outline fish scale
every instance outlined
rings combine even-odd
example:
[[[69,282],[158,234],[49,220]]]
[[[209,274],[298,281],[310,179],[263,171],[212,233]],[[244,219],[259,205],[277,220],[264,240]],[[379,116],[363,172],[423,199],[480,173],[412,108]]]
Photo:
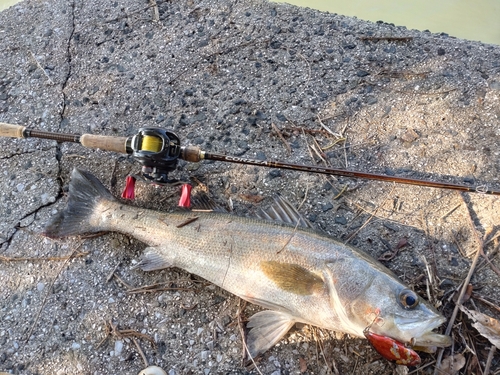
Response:
[[[246,300],[268,309],[250,317],[248,325],[247,346],[252,357],[261,354],[278,342],[296,322],[311,324],[323,328],[348,333],[358,337],[364,337],[367,327],[375,334],[405,343],[411,343],[423,348],[443,347],[451,344],[450,337],[431,332],[446,320],[433,307],[410,290],[380,263],[356,248],[342,243],[320,232],[304,227],[309,225],[290,204],[282,199],[276,199],[275,205],[264,217],[272,219],[278,211],[284,222],[241,217],[225,213],[184,211],[169,213],[128,206],[114,198],[99,180],[90,173],[75,168],[72,174],[67,205],[46,228],[44,233],[47,237],[58,238],[85,233],[112,231],[127,234],[148,245],[137,267],[149,271],[172,267],[177,267],[197,275]]]

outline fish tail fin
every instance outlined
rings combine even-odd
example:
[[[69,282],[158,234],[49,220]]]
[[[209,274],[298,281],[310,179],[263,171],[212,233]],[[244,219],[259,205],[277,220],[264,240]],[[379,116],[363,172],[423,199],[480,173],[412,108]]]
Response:
[[[117,201],[103,184],[93,175],[88,172],[75,168],[72,172],[69,187],[69,198],[66,206],[47,226],[42,234],[47,237],[52,238],[59,238],[87,233],[93,233],[102,231],[104,229],[91,224],[90,220],[95,210],[98,203],[105,201]]]

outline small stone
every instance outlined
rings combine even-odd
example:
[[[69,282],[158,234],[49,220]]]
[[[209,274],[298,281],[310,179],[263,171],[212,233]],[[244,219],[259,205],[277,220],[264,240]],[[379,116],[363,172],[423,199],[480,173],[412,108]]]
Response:
[[[45,287],[45,284],[43,282],[39,282],[37,285],[37,289],[40,293],[41,292],[44,290]]]
[[[411,143],[418,139],[419,137],[418,133],[416,133],[414,129],[408,128],[404,134],[400,137],[404,142]]]
[[[66,127],[69,123],[69,119],[68,118],[64,118],[60,123],[60,128],[62,128]]]
[[[323,212],[329,211],[330,210],[334,207],[332,203],[329,202],[321,206]]]
[[[22,192],[24,190],[25,186],[24,184],[20,183],[16,186],[16,188],[18,192]]]
[[[238,147],[246,150],[249,149],[248,143],[246,141],[242,140],[238,140],[237,143]]]
[[[257,151],[256,155],[256,159],[259,160],[265,161],[267,158],[264,152],[260,151]]]
[[[123,347],[123,341],[119,340],[117,340],[116,342],[115,340],[114,351],[115,356],[119,356],[121,354]]]
[[[439,56],[445,55],[445,50],[442,48],[438,48],[437,53]]]
[[[74,342],[71,346],[72,351],[73,350],[77,350],[81,348],[81,345],[78,343]]]
[[[384,173],[389,176],[395,176],[395,171],[393,169],[386,167]]]
[[[280,170],[278,169],[274,169],[269,172],[269,176],[272,178],[281,177],[282,175]]]
[[[489,88],[495,90],[499,90],[500,92],[500,82],[496,81],[493,81],[488,84],[488,86]],[[2,99],[1,96],[0,94],[0,99]]]
[[[335,217],[335,223],[343,225],[346,225],[347,223],[347,221],[345,217],[343,216],[337,216],[339,217]]]
[[[357,72],[357,76],[360,77],[365,77],[369,75],[370,75],[370,73],[366,71],[362,70],[360,70]]]

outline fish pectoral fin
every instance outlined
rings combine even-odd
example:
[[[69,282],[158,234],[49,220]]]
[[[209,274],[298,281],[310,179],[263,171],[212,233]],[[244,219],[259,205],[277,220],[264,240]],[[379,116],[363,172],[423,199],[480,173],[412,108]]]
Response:
[[[139,268],[145,271],[150,271],[159,270],[167,268],[172,267],[172,263],[163,256],[161,254],[157,248],[153,247],[147,247],[144,252],[139,263],[132,268],[134,269]]]
[[[268,310],[256,313],[252,316],[247,324],[247,328],[251,328],[247,336],[247,346],[250,356],[253,358],[263,353],[273,346],[286,334],[296,321],[292,316],[286,313]]]

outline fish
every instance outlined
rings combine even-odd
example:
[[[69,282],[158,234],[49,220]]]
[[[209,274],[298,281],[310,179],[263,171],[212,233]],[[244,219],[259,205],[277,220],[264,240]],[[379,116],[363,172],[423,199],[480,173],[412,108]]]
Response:
[[[431,305],[406,286],[386,267],[359,249],[341,242],[316,229],[285,199],[276,197],[274,205],[252,217],[242,217],[215,209],[210,212],[197,212],[187,209],[171,212],[156,211],[128,205],[114,197],[95,175],[80,169],[73,169],[66,206],[48,223],[42,234],[53,239],[99,232],[118,232],[133,237],[147,245],[136,267],[148,271],[176,267],[197,275],[239,297],[265,309],[250,317],[247,326],[246,347],[251,358],[259,356],[279,342],[296,323],[308,324],[329,330],[343,332],[356,337],[365,337],[368,326],[372,338],[389,338],[389,341],[428,350],[451,345],[450,337],[432,331],[445,322],[445,318]]]

